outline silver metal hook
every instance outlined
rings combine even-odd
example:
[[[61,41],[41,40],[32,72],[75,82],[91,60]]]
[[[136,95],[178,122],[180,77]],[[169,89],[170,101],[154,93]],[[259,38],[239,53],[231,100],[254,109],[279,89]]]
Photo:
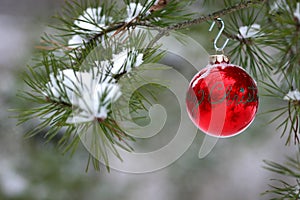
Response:
[[[216,51],[223,51],[223,50],[226,46],[229,41],[228,37],[221,48],[220,49],[217,45],[217,43],[222,34],[223,30],[224,32],[225,25],[222,19],[221,18],[217,18],[217,21],[221,22],[221,26],[222,25],[220,30],[214,41],[214,47]],[[216,23],[216,21],[214,21],[209,29],[209,31],[213,31],[212,30]]]

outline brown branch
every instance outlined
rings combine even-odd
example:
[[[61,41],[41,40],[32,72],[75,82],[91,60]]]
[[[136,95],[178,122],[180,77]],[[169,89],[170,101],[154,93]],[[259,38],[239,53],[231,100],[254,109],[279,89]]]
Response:
[[[231,7],[226,8],[215,12],[211,14],[205,16],[201,16],[192,20],[189,20],[172,25],[162,29],[158,35],[152,40],[148,46],[148,47],[152,47],[159,39],[170,32],[170,31],[175,30],[183,29],[189,27],[193,25],[199,24],[209,20],[214,20],[219,17],[229,14],[236,11],[250,7],[256,5],[264,3],[267,0],[253,0],[255,1],[250,1],[239,3]]]
[[[192,20],[183,21],[176,24],[171,25],[164,28],[160,28],[159,31],[160,32],[154,39],[154,43],[159,40],[162,36],[173,30],[177,30],[182,29],[189,27],[193,25],[199,24],[209,20],[213,20],[217,18],[231,13],[236,11],[250,7],[256,5],[264,3],[267,0],[255,0],[251,1],[252,0],[240,3],[239,3],[235,5],[215,12],[211,14],[205,16],[201,16]],[[128,29],[131,27],[139,26],[143,26],[155,28],[149,22],[141,21],[136,18],[138,20],[134,20],[131,22],[127,23],[123,22],[117,23],[98,34],[97,34],[92,38],[91,38],[89,42],[95,41],[96,40],[101,37],[107,33],[123,29],[119,31],[121,31],[124,29]],[[148,47],[154,46],[150,44],[149,43]]]
[[[115,34],[116,34],[122,31],[123,30],[131,28],[129,27],[143,26],[147,27],[151,27],[155,28],[148,22],[140,21],[136,21],[132,20],[132,22],[126,23],[127,22],[122,22],[115,24],[114,25],[109,27],[110,28],[105,29],[101,32],[97,34],[92,38],[91,38],[89,42],[94,41],[101,37],[110,32],[117,31]]]
[[[267,0],[253,0],[255,1],[250,1],[239,3],[231,7],[220,10],[206,16],[202,16],[198,18],[191,20],[190,20],[173,25],[170,26],[165,29],[169,30],[176,30],[186,28],[192,25],[199,24],[206,21],[211,20],[213,20],[217,18],[231,13],[236,11],[250,7],[255,5],[264,3]]]

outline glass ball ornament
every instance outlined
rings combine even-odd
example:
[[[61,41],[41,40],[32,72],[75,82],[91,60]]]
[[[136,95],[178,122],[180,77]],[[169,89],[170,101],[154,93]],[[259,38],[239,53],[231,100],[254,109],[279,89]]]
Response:
[[[198,72],[190,82],[186,98],[186,106],[188,114],[195,125],[206,134],[216,137],[222,138],[234,136],[244,131],[253,121],[257,112],[259,103],[258,98],[258,91],[256,82],[244,69],[239,66],[229,63],[229,59],[224,55],[214,55],[210,57],[210,63],[205,68]]]

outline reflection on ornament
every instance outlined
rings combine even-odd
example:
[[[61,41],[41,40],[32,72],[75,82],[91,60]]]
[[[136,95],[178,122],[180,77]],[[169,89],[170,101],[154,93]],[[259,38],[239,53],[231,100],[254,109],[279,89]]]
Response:
[[[214,55],[216,56],[211,56],[209,65],[196,74],[190,83],[187,94],[186,101],[187,110],[190,117],[196,126],[206,134],[217,137],[230,137],[238,134],[245,130],[251,123],[254,119],[258,108],[258,92],[256,83],[250,75],[245,70],[238,66],[230,63],[228,58],[223,55]]]

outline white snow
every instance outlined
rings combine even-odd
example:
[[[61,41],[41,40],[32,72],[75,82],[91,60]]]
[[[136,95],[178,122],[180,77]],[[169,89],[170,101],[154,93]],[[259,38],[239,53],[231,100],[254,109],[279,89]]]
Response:
[[[76,48],[82,45],[84,43],[82,42],[87,42],[87,40],[83,38],[79,35],[75,35],[68,41],[68,45],[73,48]]]
[[[79,18],[74,21],[74,24],[80,28],[82,30],[76,30],[86,34],[90,33],[94,33],[99,32],[108,27],[106,23],[108,23],[112,22],[112,17],[107,16],[103,15],[101,16],[102,9],[103,8],[100,7],[96,8],[87,8],[83,13],[83,14],[78,17]],[[146,7],[143,6],[139,3],[131,3],[126,7],[127,13],[127,17],[124,21],[128,23],[136,19],[136,17],[145,11]],[[81,46],[84,42],[88,41],[86,39],[79,35],[74,35],[68,42],[69,47],[74,48]],[[145,14],[147,16],[151,14],[150,11],[146,11]],[[157,5],[159,1],[160,0],[156,0],[153,5]],[[147,4],[148,5],[154,0],[149,0]],[[134,29],[131,26],[130,30]],[[113,32],[108,35],[113,35]]]
[[[108,76],[112,76],[116,74],[121,74],[125,72],[128,73],[134,68],[139,66],[144,63],[143,58],[143,54],[133,49],[131,50],[126,49],[121,52],[117,54],[113,54],[111,60],[97,61],[96,60],[95,65],[100,69],[102,69],[103,73],[108,72],[108,74],[106,73]]]
[[[46,96],[50,96],[48,94],[53,97],[58,98],[65,102],[68,102],[69,99],[71,99],[73,91],[76,87],[77,78],[76,77],[76,73],[71,69],[68,69],[58,72],[58,74],[51,73],[50,76],[50,80],[46,85],[50,92],[44,92],[45,97]],[[64,96],[60,95],[62,94],[66,94]]]
[[[58,99],[60,101],[71,103],[74,107],[78,108],[71,118],[68,119],[68,123],[75,123],[91,121],[96,118],[105,119],[109,111],[108,106],[117,100],[121,95],[120,87],[113,78],[114,74],[128,73],[133,69],[131,68],[140,66],[143,62],[143,55],[134,49],[130,50],[126,49],[119,53],[113,55],[111,60],[95,61],[95,67],[92,67],[90,71],[84,72],[75,71],[72,69],[67,69],[57,72],[57,74],[51,73],[50,76],[50,81],[46,84],[47,90],[42,92],[45,96]]]
[[[52,94],[54,97],[66,102],[70,102],[76,109],[76,112],[66,121],[69,123],[78,123],[83,122],[92,121],[96,118],[100,118],[103,119],[107,118],[108,110],[108,106],[113,102],[117,100],[121,95],[120,88],[118,84],[111,82],[111,79],[104,79],[104,74],[90,71],[91,72],[76,72],[71,69],[67,69],[60,72],[55,76],[54,73],[50,74],[50,81],[46,85],[49,91],[45,92],[44,91],[44,95]]]
[[[100,7],[96,8],[88,8],[84,11],[82,15],[79,16],[77,20],[73,21],[75,22],[73,23],[82,29],[84,29],[88,31],[96,31],[94,32],[100,31],[105,28],[106,28],[105,22],[106,20],[111,21],[112,21],[112,18],[110,17],[107,18],[105,15],[101,16],[101,14],[102,8]]]
[[[254,24],[250,26],[241,26],[239,29],[239,34],[236,35],[241,39],[252,38],[254,38],[262,36],[262,34],[259,34],[261,27],[259,24]]]
[[[135,4],[137,3],[129,3],[131,4],[127,5],[127,19],[126,17],[125,22],[127,22],[127,23],[132,21],[140,14],[145,11],[145,7],[143,6],[139,3]],[[150,11],[146,11],[146,13],[144,14],[149,15],[150,13]]]
[[[111,22],[112,21],[112,17],[108,17],[104,15],[102,17],[101,14],[102,9],[103,8],[99,7],[97,8],[87,8],[83,13],[83,14],[78,17],[79,18],[74,21],[74,24],[83,30],[78,30],[84,33],[92,33],[99,32],[106,28],[107,28],[106,21]],[[73,48],[76,48],[80,46],[85,42],[87,41],[86,39],[79,35],[75,35],[68,41],[68,45]]]
[[[300,93],[298,89],[295,90],[287,92],[289,93],[285,95],[283,99],[288,101],[293,100],[300,101]]]
[[[96,118],[103,120],[107,118],[109,110],[108,107],[109,105],[119,99],[122,94],[119,85],[115,83],[109,83],[105,82],[99,83],[97,79],[91,79],[91,76],[82,79],[82,84],[81,82],[82,87],[80,89],[79,95],[75,95],[75,101],[79,109],[74,112],[72,117],[68,118],[67,123],[80,123],[92,121]]]
[[[124,50],[118,54],[114,54],[113,56],[112,63],[113,61],[113,66],[110,71],[111,71],[112,74],[119,74],[125,72],[129,73],[131,71],[132,67],[137,67],[143,63],[143,54],[139,53],[135,50],[127,51],[129,50]]]
[[[289,6],[287,4],[285,0],[278,0],[274,2],[273,5],[270,6],[270,10],[269,13],[271,14],[276,12],[280,9],[285,9],[289,10]]]

